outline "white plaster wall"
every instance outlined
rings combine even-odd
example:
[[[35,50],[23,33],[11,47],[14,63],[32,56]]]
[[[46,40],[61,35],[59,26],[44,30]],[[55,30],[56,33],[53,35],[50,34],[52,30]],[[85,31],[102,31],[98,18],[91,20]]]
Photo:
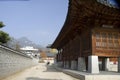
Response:
[[[114,62],[110,62],[110,69],[108,70],[113,71],[118,71],[118,63],[114,64]]]
[[[117,61],[115,65],[114,62],[111,61],[110,64],[109,71],[118,71],[118,63]],[[100,70],[102,70],[102,62],[100,60],[99,65]]]

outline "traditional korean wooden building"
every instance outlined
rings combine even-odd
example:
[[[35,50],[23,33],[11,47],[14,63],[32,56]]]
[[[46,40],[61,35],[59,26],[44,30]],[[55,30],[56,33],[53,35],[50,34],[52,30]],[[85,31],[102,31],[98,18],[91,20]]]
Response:
[[[99,73],[100,68],[99,65],[101,61],[102,66],[101,68],[102,70],[106,70],[108,69],[108,65],[107,65],[109,61],[114,61],[118,62],[118,70],[120,73],[120,10],[118,6],[113,4],[106,0],[69,0],[68,14],[67,15],[66,20],[59,34],[54,42],[51,47],[51,48],[55,48],[58,49],[57,60],[58,63],[61,67],[73,69],[77,69],[81,71],[82,71],[86,70],[91,73]]]

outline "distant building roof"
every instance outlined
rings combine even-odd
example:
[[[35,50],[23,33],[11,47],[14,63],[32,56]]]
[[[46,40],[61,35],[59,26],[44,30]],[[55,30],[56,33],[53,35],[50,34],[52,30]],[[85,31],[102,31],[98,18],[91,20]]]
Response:
[[[38,51],[38,49],[36,49],[31,46],[27,46],[19,49],[24,50],[29,50],[34,51]]]
[[[54,57],[55,55],[56,54],[50,53],[46,53],[47,57]]]

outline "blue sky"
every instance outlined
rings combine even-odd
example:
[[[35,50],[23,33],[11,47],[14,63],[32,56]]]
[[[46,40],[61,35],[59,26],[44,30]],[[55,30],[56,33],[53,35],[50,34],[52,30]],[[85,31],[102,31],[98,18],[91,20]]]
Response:
[[[6,26],[2,29],[4,31],[8,33],[9,33],[9,35],[15,38],[26,37],[30,40],[34,42],[35,43],[45,46],[49,44],[52,44],[56,38],[64,23],[66,18],[68,7],[68,0],[29,0],[27,1],[0,1],[0,21],[3,21]]]

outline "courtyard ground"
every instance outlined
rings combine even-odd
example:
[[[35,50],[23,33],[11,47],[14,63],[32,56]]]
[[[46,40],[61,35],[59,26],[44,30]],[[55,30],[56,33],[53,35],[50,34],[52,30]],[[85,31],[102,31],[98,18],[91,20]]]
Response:
[[[50,65],[46,65],[45,63],[40,63],[39,65],[32,67],[28,69],[22,71],[11,76],[4,79],[2,80],[80,80],[75,78],[74,78],[68,75],[63,73],[63,72],[58,71],[55,69],[54,68],[54,67]]]

